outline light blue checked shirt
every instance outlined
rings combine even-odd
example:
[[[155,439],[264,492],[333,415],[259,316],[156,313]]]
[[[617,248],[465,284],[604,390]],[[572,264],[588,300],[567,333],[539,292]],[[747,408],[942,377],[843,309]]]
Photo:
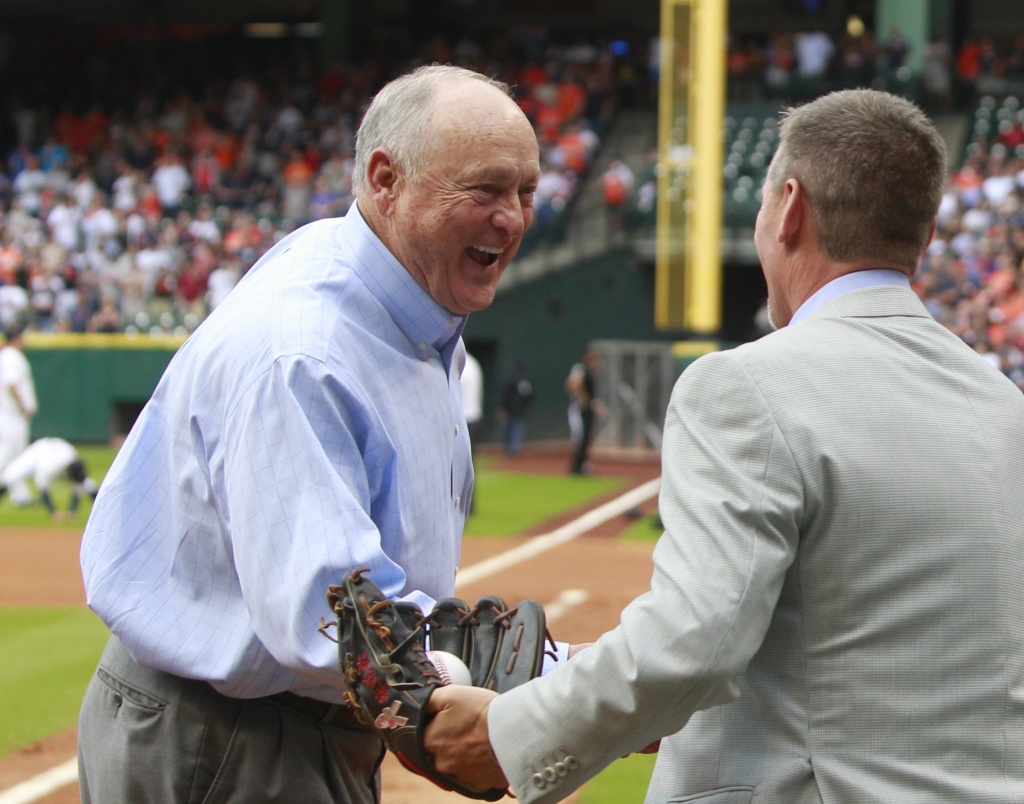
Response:
[[[253,698],[285,690],[340,703],[336,645],[318,632],[319,618],[332,619],[324,591],[351,568],[368,567],[384,593],[430,608],[435,598],[452,595],[473,471],[458,381],[466,353],[460,336],[466,320],[439,307],[384,247],[353,207],[344,218],[315,222],[286,237],[261,259],[176,354],[109,471],[85,530],[81,555],[88,602],[142,665],[211,682],[221,693]]]

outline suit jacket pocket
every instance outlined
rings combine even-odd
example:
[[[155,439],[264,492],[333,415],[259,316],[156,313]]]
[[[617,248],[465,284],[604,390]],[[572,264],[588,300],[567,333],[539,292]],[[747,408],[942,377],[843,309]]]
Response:
[[[665,804],[750,804],[753,798],[754,786],[731,786],[711,791],[679,797],[674,797],[667,800]]]

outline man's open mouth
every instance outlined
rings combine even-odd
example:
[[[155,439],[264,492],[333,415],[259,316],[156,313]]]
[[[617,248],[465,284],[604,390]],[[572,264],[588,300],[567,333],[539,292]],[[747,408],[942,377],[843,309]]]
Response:
[[[499,248],[479,247],[470,247],[466,249],[467,255],[475,262],[483,266],[490,266],[494,264],[504,249]]]

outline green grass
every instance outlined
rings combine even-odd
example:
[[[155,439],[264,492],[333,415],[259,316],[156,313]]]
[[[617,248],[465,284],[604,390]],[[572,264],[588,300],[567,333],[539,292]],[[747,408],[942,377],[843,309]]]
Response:
[[[663,534],[663,527],[658,517],[658,513],[656,510],[638,519],[624,531],[620,534],[620,538],[625,541],[644,542],[656,541]]]
[[[643,801],[656,760],[656,754],[634,754],[625,758],[617,760],[595,777],[582,788],[578,798],[578,804],[626,804]]]
[[[16,507],[11,504],[9,494],[0,501],[0,525],[23,527],[28,526],[64,527],[70,529],[81,528],[91,510],[92,500],[88,495],[84,495],[80,503],[78,517],[74,520],[52,521],[41,503],[26,507]],[[98,482],[105,476],[117,452],[113,447],[102,445],[75,445],[87,469],[88,475]],[[51,488],[51,496],[57,511],[66,511],[71,491],[71,484],[65,480],[59,480],[54,482]],[[30,482],[33,494],[37,494],[34,485]]]
[[[623,481],[617,478],[569,475],[548,475],[489,471],[486,465],[477,465],[474,512],[468,519],[465,531],[465,536],[506,536],[519,534],[561,513],[571,509],[622,485]]]
[[[0,608],[0,713],[0,756],[73,726],[76,722],[81,701],[108,634],[102,622],[88,609]]]

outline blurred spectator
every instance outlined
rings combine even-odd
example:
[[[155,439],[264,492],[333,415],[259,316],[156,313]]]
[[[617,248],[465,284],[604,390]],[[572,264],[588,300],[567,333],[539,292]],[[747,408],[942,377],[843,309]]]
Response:
[[[895,72],[904,66],[911,48],[909,42],[899,27],[894,25],[890,29],[882,45],[882,52],[884,56],[885,66],[889,71]]]
[[[99,333],[116,333],[123,330],[123,322],[121,314],[117,307],[116,302],[111,297],[105,297],[101,300],[99,309],[92,315],[88,322],[87,331]]]
[[[818,30],[797,35],[795,42],[795,55],[797,71],[801,77],[813,79],[825,77],[836,49],[832,38],[824,31]]]
[[[602,400],[597,395],[597,374],[602,360],[597,350],[587,349],[580,362],[573,365],[565,381],[565,388],[570,398],[568,413],[572,454],[569,472],[573,474],[591,474],[590,450],[598,424],[598,420],[606,417],[607,411]]]
[[[211,311],[219,305],[238,282],[242,275],[241,261],[236,257],[227,257],[220,260],[215,268],[208,277],[206,299],[208,309]]]
[[[38,157],[31,152],[24,155],[24,166],[13,175],[12,187],[19,204],[27,213],[35,215],[42,211],[43,201],[42,195],[48,183],[46,173],[41,169]]]
[[[768,88],[776,92],[784,90],[788,85],[795,66],[795,58],[792,46],[792,37],[787,34],[777,34],[770,37],[766,48],[767,54],[767,63],[765,81]]]
[[[613,159],[602,176],[602,188],[604,204],[609,217],[610,229],[615,232],[621,231],[623,227],[624,213],[627,199],[632,191],[635,181],[634,173],[629,166],[619,159]]]
[[[157,162],[157,166],[152,175],[151,182],[163,214],[173,217],[186,204],[186,194],[192,186],[192,180],[182,158],[177,152],[172,150],[163,155]]]
[[[197,152],[191,162],[191,189],[197,197],[215,195],[220,186],[221,164],[212,151],[212,143]]]
[[[80,227],[82,216],[81,212],[70,195],[61,193],[57,198],[55,203],[46,215],[45,220],[52,240],[66,251],[70,252],[78,249]]]
[[[510,457],[517,457],[521,452],[526,438],[526,415],[532,401],[534,391],[531,383],[524,375],[522,365],[517,362],[512,362],[503,386],[500,404],[499,415],[503,422],[503,441],[505,454]]]
[[[283,190],[281,207],[283,215],[299,227],[310,220],[309,209],[313,193],[313,171],[301,149],[293,146],[289,152],[289,156],[282,169]]]
[[[936,39],[931,42],[926,51],[924,61],[922,79],[926,105],[931,109],[940,110],[947,110],[952,103],[953,96],[952,51],[946,39]]]

